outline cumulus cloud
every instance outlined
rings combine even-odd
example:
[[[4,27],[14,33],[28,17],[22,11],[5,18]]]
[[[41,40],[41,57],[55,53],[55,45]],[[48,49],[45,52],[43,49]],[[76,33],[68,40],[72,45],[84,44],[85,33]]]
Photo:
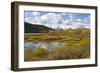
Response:
[[[90,26],[90,16],[84,17],[85,18],[82,17],[81,19],[81,15],[83,14],[73,13],[63,13],[57,12],[59,13],[53,12],[44,12],[46,13],[40,12],[32,12],[29,14],[31,14],[29,17],[25,17],[25,22],[28,22],[33,24],[44,25],[55,29],[60,28],[64,29],[73,28],[73,29],[76,28],[83,28],[81,27],[89,28]]]
[[[32,17],[26,17],[25,20],[25,22],[32,23],[33,23],[33,21]]]
[[[68,20],[64,20],[61,22],[65,25],[69,25],[70,21],[67,19]]]
[[[49,21],[49,23],[54,24],[58,24],[60,22],[61,16],[60,14],[53,13],[49,13],[47,14]]]
[[[39,24],[40,24],[40,13],[38,12],[32,12],[33,18],[34,23]]]
[[[40,14],[39,12],[32,12],[32,15],[37,17],[38,16],[39,18]]]
[[[59,25],[62,21],[62,16],[60,14],[54,13],[46,13],[46,14],[41,16],[40,19],[41,23],[46,25],[46,26],[54,28],[58,28]]]
[[[72,28],[75,28],[73,29],[78,28],[89,28],[90,24],[85,21],[85,19],[76,19],[73,23]]]
[[[40,18],[41,23],[48,23],[48,16],[46,15],[42,15]]]

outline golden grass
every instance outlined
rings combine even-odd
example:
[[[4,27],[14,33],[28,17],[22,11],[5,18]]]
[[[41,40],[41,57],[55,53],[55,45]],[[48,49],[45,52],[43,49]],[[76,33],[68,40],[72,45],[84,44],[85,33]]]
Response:
[[[52,48],[54,49],[50,52],[48,52],[48,50],[43,49],[45,48],[38,48],[35,50],[30,52],[26,51],[25,50],[24,57],[25,61],[34,61],[49,60],[58,60],[67,59],[65,60],[73,59],[77,59],[90,58],[90,30],[88,29],[84,29],[82,30],[69,30],[66,32],[67,31],[62,32],[58,32],[52,33],[52,32],[39,35],[25,35],[25,42],[36,42],[45,41],[43,42],[47,41],[51,42],[55,41],[60,42],[65,42],[65,44],[63,48]]]

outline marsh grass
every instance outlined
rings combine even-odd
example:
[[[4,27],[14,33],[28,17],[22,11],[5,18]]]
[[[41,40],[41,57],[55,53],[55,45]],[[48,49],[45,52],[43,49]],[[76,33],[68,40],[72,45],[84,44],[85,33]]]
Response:
[[[53,48],[52,51],[48,51],[47,49],[43,48],[36,48],[35,50],[31,51],[26,51],[25,49],[24,56],[24,60],[27,61],[36,61],[51,60],[60,60],[67,59],[65,60],[74,59],[83,59],[90,58],[90,29],[70,29],[66,31],[51,31],[47,33],[44,33],[40,35],[25,35],[25,42],[33,42],[48,41],[52,42],[54,41],[61,42],[65,42],[63,47],[61,48]]]

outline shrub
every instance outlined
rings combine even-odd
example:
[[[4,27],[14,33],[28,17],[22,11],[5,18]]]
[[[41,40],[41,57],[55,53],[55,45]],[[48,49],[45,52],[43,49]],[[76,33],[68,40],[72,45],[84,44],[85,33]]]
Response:
[[[36,49],[32,52],[33,57],[34,56],[36,56],[40,57],[44,56],[48,54],[48,51],[46,49],[40,48],[38,48]]]
[[[48,59],[51,60],[55,60],[68,59],[78,59],[85,58],[89,57],[90,54],[88,49],[76,48],[69,48],[71,49],[67,48],[56,48],[58,49],[54,49],[52,53],[48,55]]]

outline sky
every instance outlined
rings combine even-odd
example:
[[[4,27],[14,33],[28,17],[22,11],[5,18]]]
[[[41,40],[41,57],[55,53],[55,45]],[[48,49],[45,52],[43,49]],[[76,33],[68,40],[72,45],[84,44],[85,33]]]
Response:
[[[34,25],[35,24],[40,25],[44,25],[51,28],[58,29],[59,28],[64,29],[73,28],[71,29],[82,28],[90,28],[90,14],[88,13],[78,13],[64,12],[52,12],[38,11],[24,11],[24,22],[26,22],[30,23]]]

